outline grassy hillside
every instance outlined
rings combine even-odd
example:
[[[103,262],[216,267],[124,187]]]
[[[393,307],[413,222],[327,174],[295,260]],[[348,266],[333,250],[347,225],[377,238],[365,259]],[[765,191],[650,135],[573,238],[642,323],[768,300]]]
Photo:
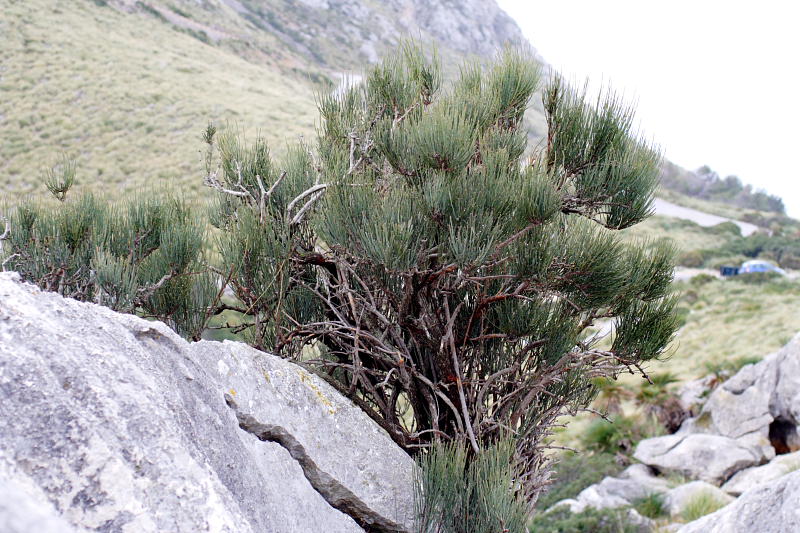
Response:
[[[329,5],[327,1],[261,0],[72,0],[64,3],[51,0],[0,0],[0,125],[4,126],[0,148],[0,190],[13,197],[36,190],[39,173],[65,152],[78,161],[80,183],[117,195],[136,190],[146,183],[171,183],[195,196],[200,186],[199,132],[207,121],[236,126],[252,136],[260,132],[277,151],[299,135],[313,135],[316,120],[315,91],[332,89],[342,73],[357,71],[400,39],[411,36],[435,44],[451,70],[466,56],[487,56],[507,41],[522,41],[520,29],[492,1],[464,1],[457,10],[448,5],[411,0],[366,1]]]
[[[55,3],[51,0],[0,1],[0,34],[4,35],[0,53],[0,117],[3,131],[0,146],[0,189],[14,195],[35,189],[38,171],[64,151],[78,159],[80,181],[102,190],[125,193],[140,188],[143,184],[170,182],[192,191],[199,187],[201,174],[199,133],[206,121],[237,123],[251,135],[259,131],[277,148],[287,139],[313,132],[316,116],[312,81],[291,75],[274,66],[250,62],[221,48],[210,46],[144,12],[126,13],[85,0]]]

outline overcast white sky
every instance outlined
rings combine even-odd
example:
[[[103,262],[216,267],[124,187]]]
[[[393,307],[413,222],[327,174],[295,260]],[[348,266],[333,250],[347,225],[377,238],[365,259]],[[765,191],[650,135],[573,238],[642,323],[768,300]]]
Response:
[[[654,2],[646,0],[496,0],[516,20],[532,44],[549,63],[572,78],[610,81],[613,87],[638,102],[638,118],[645,133],[660,145],[669,159],[691,170],[707,163],[722,176],[737,174],[743,181],[782,197],[790,214],[800,218],[800,134],[800,3],[796,0],[679,0]]]

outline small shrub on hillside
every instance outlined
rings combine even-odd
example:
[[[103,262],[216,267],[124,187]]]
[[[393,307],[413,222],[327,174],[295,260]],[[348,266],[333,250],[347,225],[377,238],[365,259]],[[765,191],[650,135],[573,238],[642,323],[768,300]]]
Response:
[[[723,222],[708,229],[715,234],[724,235],[730,235],[734,236],[741,237],[741,229],[736,223],[732,222]]]
[[[556,461],[550,483],[537,501],[537,509],[545,511],[558,501],[575,497],[585,488],[600,481],[607,476],[612,476],[620,472],[622,468],[614,455],[606,453],[583,453],[567,452]]]
[[[619,454],[626,455],[632,453],[639,441],[643,439],[664,434],[666,429],[653,415],[645,414],[638,416],[627,416],[619,415],[611,418],[610,421],[598,418],[591,423],[581,438],[581,443],[584,448],[598,453]]]
[[[677,261],[678,265],[679,265],[691,268],[698,268],[703,266],[706,260],[704,253],[700,250],[690,250],[679,254]]]
[[[690,284],[695,287],[699,287],[715,281],[719,279],[714,276],[710,274],[706,273],[702,273],[692,277],[690,280]]]
[[[600,510],[589,508],[582,512],[572,514],[567,506],[561,506],[548,513],[537,515],[531,522],[529,529],[530,533],[647,533],[651,530],[646,526],[637,524],[631,521],[627,508],[607,509]]]
[[[638,405],[643,407],[646,415],[653,418],[669,433],[673,433],[678,430],[683,422],[690,415],[684,409],[678,397],[668,389],[670,385],[679,381],[677,375],[667,372],[652,375],[650,381],[642,384],[635,395],[635,400]]]
[[[738,275],[734,279],[736,282],[754,285],[764,285],[773,282],[782,278],[782,275],[776,272],[753,272],[751,273],[746,273]]]
[[[667,510],[664,501],[664,495],[657,493],[652,493],[647,496],[638,499],[633,502],[633,508],[641,515],[648,518],[653,519],[661,518],[667,514]]]
[[[66,196],[73,179],[66,180],[47,175],[47,187],[59,202],[27,200],[9,211],[9,231],[0,258],[5,268],[17,271],[24,280],[71,298],[98,303],[121,312],[135,313],[164,321],[187,338],[199,339],[209,315],[209,309],[219,290],[216,279],[205,266],[203,255],[205,227],[179,198],[144,196],[113,204],[89,194],[70,199]],[[65,165],[65,173],[74,175],[74,166]]]
[[[714,494],[702,490],[692,497],[685,505],[681,513],[681,517],[687,522],[690,522],[712,513],[724,507],[726,503],[717,498]]]

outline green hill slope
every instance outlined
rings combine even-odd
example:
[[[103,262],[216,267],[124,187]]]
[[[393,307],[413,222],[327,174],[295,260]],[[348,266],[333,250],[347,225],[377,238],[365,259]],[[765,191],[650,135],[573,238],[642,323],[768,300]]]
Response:
[[[285,140],[313,130],[316,117],[312,83],[268,65],[257,65],[218,47],[210,46],[144,12],[126,13],[83,0],[55,3],[48,0],[0,1],[0,32],[4,36],[0,52],[0,120],[4,126],[0,146],[0,188],[15,195],[38,188],[38,172],[63,150],[78,159],[81,181],[108,191],[133,191],[147,182],[170,181],[192,189],[200,183],[199,131],[206,120],[236,121],[251,134],[259,130],[276,147]]]
[[[52,164],[63,151],[77,159],[81,183],[116,194],[134,191],[145,183],[172,183],[192,194],[200,188],[199,132],[207,121],[235,124],[252,136],[259,132],[277,151],[299,135],[312,135],[317,115],[313,92],[332,89],[342,73],[356,71],[405,36],[435,43],[450,65],[469,55],[489,56],[506,41],[520,42],[523,38],[515,23],[492,2],[469,0],[454,6],[417,0],[353,0],[330,5],[324,0],[72,0],[68,2],[0,0],[0,124],[3,130],[0,146],[0,190],[14,196],[36,190],[42,168]]]

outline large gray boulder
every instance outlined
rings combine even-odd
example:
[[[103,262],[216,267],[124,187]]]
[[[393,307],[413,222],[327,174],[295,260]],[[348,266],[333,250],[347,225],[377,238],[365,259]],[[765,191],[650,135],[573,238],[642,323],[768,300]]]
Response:
[[[676,434],[641,441],[634,455],[637,459],[659,470],[677,471],[691,477],[719,485],[739,471],[769,462],[778,454],[800,449],[800,334],[779,351],[766,357],[758,363],[744,366],[740,371],[713,391],[697,416],[686,420]]]
[[[800,530],[800,470],[785,476],[774,482],[756,487],[744,493],[732,503],[716,512],[685,525],[678,533],[792,533]]]
[[[9,479],[0,477],[0,532],[5,533],[73,533],[77,531],[61,517],[43,494],[38,494],[36,498],[30,494],[39,492],[37,487],[24,487]]]
[[[15,274],[0,273],[0,487],[12,487],[19,498],[41,510],[43,524],[48,517],[81,531],[160,532],[305,532],[410,531],[413,527],[413,461],[361,411],[322,380],[292,363],[233,342],[188,344],[165,325],[43,292],[19,281]]]
[[[739,443],[733,439],[717,435],[679,433],[677,434],[643,440],[638,445],[634,455],[636,459],[661,471],[669,471],[679,473],[689,478],[702,480],[718,486],[739,470],[760,464],[762,458],[750,447]]]

